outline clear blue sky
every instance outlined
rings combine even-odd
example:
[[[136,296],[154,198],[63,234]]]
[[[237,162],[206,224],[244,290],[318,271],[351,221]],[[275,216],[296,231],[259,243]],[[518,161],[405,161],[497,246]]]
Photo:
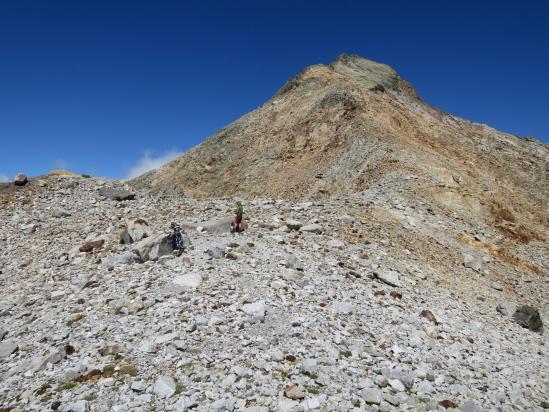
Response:
[[[413,84],[424,100],[448,112],[522,136],[532,135],[547,143],[549,139],[549,1],[375,1],[214,1],[108,1],[2,0],[0,4],[0,175],[11,176],[22,170],[33,176],[60,166],[95,175],[123,178],[139,161],[153,163],[160,157],[190,148],[220,128],[263,103],[292,76],[309,64],[330,62],[341,53],[353,53],[389,64]]]

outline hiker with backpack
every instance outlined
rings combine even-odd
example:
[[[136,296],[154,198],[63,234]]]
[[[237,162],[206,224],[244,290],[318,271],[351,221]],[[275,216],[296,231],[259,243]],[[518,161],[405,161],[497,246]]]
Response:
[[[241,224],[243,217],[243,212],[244,212],[242,204],[239,200],[236,203],[235,216],[232,223],[231,224],[231,233],[237,232],[241,232],[243,229],[241,228]]]
[[[181,228],[178,224],[172,223],[171,226],[173,230],[172,239],[172,249],[179,251],[184,251],[190,244],[190,240],[186,234]]]

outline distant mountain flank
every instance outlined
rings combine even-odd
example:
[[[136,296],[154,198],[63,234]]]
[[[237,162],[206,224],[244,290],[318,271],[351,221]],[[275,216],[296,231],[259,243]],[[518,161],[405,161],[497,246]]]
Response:
[[[342,55],[328,65],[321,64],[308,67],[289,81],[265,104],[232,123],[173,161],[132,181],[131,185],[157,193],[177,193],[199,198],[235,196],[250,197],[271,197],[296,200],[320,199],[366,191],[389,182],[389,188],[422,203],[431,204],[470,219],[485,218],[510,236],[523,241],[542,236],[539,232],[547,228],[546,206],[549,199],[549,147],[532,139],[523,139],[443,112],[430,106],[419,97],[411,85],[388,66],[357,56]]]

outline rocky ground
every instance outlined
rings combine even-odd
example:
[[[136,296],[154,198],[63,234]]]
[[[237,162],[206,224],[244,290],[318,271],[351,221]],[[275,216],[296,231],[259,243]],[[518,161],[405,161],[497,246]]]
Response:
[[[355,195],[320,202],[300,203],[264,199],[244,201],[247,230],[239,234],[228,234],[228,221],[235,199],[195,200],[182,197],[154,197],[143,192],[117,193],[105,189],[123,189],[121,182],[73,176],[52,176],[35,179],[23,186],[0,190],[0,410],[37,410],[84,411],[227,411],[496,410],[541,410],[548,408],[546,335],[520,326],[512,317],[518,304],[540,309],[542,319],[548,319],[547,246],[542,240],[501,248],[501,234],[486,226],[477,226],[429,205],[416,203],[389,180]],[[183,224],[192,244],[181,256],[170,251],[168,238],[171,221]]]

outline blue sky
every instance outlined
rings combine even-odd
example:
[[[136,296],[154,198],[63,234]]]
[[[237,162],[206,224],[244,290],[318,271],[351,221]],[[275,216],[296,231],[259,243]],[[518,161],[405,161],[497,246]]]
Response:
[[[292,76],[308,65],[329,62],[342,53],[355,53],[390,65],[413,84],[424,100],[448,112],[521,136],[532,135],[547,143],[549,139],[549,1],[412,1],[394,0],[390,2],[314,1],[103,1],[7,0],[0,2],[0,178],[22,171],[34,176],[61,167],[84,173],[119,178],[155,166],[202,141],[220,128],[263,103]]]

